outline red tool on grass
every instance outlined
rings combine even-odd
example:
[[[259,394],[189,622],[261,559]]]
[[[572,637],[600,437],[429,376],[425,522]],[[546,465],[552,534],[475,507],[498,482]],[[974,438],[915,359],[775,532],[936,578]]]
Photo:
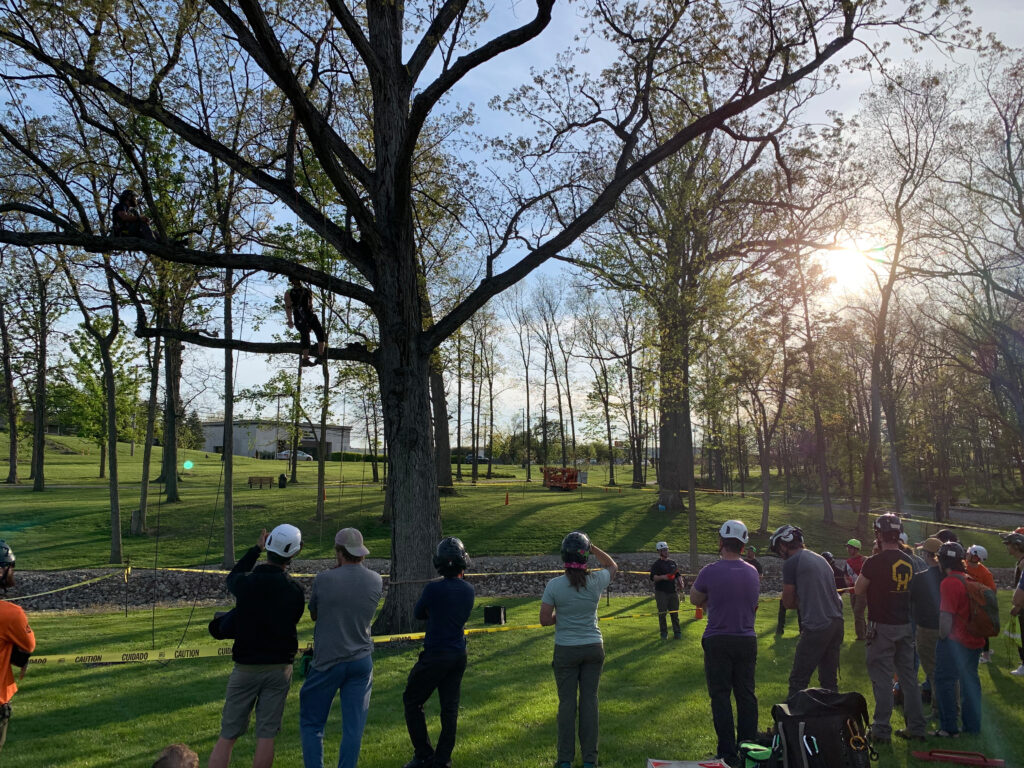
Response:
[[[1005,764],[1004,760],[996,758],[989,758],[982,753],[950,750],[931,750],[927,752],[921,751],[913,751],[913,756],[918,759],[931,762],[946,762],[971,766],[982,766],[988,768],[1002,768]]]

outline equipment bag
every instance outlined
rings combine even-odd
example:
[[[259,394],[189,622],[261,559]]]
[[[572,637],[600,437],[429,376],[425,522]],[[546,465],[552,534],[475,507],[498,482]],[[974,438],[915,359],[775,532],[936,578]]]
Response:
[[[969,613],[966,629],[969,634],[982,638],[989,638],[998,636],[1000,632],[1000,623],[999,610],[996,592],[967,574],[961,579],[967,591],[969,607]]]
[[[856,692],[842,694],[819,688],[810,688],[796,693],[787,702],[773,706],[772,715],[782,745],[782,767],[787,768],[867,768],[872,760],[877,760],[877,755],[869,744],[868,712],[864,697]]]

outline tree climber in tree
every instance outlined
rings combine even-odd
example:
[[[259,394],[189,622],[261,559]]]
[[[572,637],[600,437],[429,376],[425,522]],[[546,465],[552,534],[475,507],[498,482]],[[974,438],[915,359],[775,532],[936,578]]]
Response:
[[[128,236],[137,237],[153,241],[157,240],[149,224],[149,219],[139,211],[139,199],[137,194],[134,190],[129,188],[122,192],[112,212],[112,235],[117,236]]]
[[[298,279],[293,276],[289,278],[290,287],[285,294],[284,301],[288,328],[294,327],[300,334],[301,354],[300,366],[314,366],[324,357],[326,349],[326,339],[323,327],[313,308],[312,293],[310,289],[302,284]],[[308,355],[313,352],[310,346],[310,330],[316,335],[318,360],[311,360]]]

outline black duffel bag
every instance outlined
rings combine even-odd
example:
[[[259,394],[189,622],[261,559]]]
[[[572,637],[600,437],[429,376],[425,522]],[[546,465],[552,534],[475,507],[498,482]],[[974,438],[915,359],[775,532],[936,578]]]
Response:
[[[857,692],[839,693],[819,688],[809,688],[794,694],[787,702],[773,706],[771,714],[782,744],[782,765],[786,768],[866,768],[877,756],[869,742],[869,718],[864,696]]]

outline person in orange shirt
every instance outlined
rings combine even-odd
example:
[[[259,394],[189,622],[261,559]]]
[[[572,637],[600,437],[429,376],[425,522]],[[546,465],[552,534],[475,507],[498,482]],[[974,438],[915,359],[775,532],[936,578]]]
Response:
[[[27,668],[29,655],[35,650],[35,638],[23,610],[15,604],[0,600],[0,752],[4,746],[11,709],[10,701],[18,688],[11,670],[12,664],[21,668],[19,679],[23,678]],[[5,590],[15,585],[14,575],[15,556],[5,541],[0,540],[0,586]]]
[[[983,563],[988,557],[987,548],[974,544],[967,549],[966,571],[969,576],[996,592],[996,586],[994,578],[991,572]],[[980,663],[989,663],[991,659],[990,640],[986,637],[984,649],[980,657]]]

